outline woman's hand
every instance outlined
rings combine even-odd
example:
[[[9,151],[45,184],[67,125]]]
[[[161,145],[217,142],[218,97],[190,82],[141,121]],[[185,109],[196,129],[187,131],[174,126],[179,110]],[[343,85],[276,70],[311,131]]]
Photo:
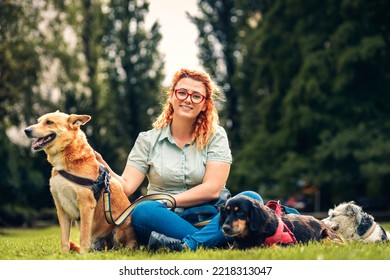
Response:
[[[126,165],[123,174],[120,176],[113,171],[105,161],[101,155],[101,154],[96,151],[94,151],[97,161],[107,168],[111,176],[115,177],[121,184],[126,195],[128,196],[134,193],[139,186],[140,186],[143,181],[145,177],[145,174],[144,174],[135,168],[129,165]]]
[[[104,160],[100,153],[98,153],[95,149],[94,152],[96,158],[98,162],[105,166],[108,164],[104,161]]]
[[[105,163],[105,161],[101,155],[101,154],[94,150],[94,153],[97,161],[101,164],[106,168],[107,168],[111,175],[116,175],[115,172],[114,173],[110,167],[106,161]]]
[[[214,162],[210,161],[206,163],[206,172],[202,183],[181,193],[173,195],[176,201],[178,207],[190,207],[202,204],[218,198],[222,189],[226,184],[227,179],[230,171],[230,163],[222,162]]]

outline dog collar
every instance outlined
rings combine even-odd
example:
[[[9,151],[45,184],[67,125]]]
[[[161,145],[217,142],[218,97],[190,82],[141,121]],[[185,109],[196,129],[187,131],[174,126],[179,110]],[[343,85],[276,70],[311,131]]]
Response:
[[[376,222],[373,222],[373,224],[371,226],[363,236],[362,234],[362,239],[364,239],[364,240],[371,236],[371,235],[374,231],[376,226]]]

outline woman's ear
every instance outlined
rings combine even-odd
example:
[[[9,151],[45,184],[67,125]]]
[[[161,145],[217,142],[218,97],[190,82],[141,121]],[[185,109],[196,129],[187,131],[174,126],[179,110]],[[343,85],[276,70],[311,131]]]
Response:
[[[169,97],[169,102],[171,105],[172,106],[174,95],[172,92]]]
[[[204,111],[202,112],[206,111],[206,110],[208,107],[208,105],[210,101],[207,99],[206,99],[202,107],[201,111]]]

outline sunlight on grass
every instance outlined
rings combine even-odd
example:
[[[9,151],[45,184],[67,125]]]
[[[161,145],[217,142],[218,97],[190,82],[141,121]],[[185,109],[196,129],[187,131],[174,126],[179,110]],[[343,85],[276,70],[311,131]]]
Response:
[[[308,245],[300,245],[284,248],[277,247],[265,248],[256,248],[244,251],[216,249],[200,249],[195,252],[190,252],[168,253],[164,252],[156,253],[149,253],[146,249],[134,250],[135,251],[124,249],[99,252],[93,252],[83,255],[75,253],[69,253],[65,254],[60,252],[60,231],[58,227],[51,227],[43,229],[0,229],[0,259],[5,260],[16,260],[20,259],[29,260],[126,260],[134,259],[139,260],[234,260],[385,260],[390,259],[390,242],[378,244],[363,244],[359,242],[344,244],[312,243]],[[72,240],[78,241],[78,233],[74,228],[72,231]],[[388,231],[390,228],[390,223],[383,224]]]

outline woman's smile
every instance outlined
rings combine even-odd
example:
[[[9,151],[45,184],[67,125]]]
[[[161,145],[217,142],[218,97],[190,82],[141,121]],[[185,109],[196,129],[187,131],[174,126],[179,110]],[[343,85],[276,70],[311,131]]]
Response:
[[[183,105],[185,104],[181,105],[180,106],[183,111],[192,111],[193,109],[193,108],[187,105]]]

